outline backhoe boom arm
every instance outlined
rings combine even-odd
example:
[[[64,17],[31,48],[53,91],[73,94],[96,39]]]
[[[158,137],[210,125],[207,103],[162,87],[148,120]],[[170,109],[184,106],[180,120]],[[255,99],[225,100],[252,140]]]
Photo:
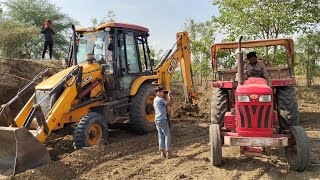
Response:
[[[163,85],[166,89],[170,89],[170,81],[173,75],[179,64],[180,63],[181,72],[183,81],[183,86],[185,98],[185,102],[193,104],[193,100],[197,99],[197,95],[195,92],[193,85],[192,78],[191,59],[191,55],[189,39],[188,34],[187,32],[178,32],[176,36],[177,38],[175,51],[170,55],[172,51],[172,49],[170,49],[166,55],[166,56],[155,69],[156,73],[160,76],[159,80],[159,84]],[[168,57],[170,58],[165,58]]]

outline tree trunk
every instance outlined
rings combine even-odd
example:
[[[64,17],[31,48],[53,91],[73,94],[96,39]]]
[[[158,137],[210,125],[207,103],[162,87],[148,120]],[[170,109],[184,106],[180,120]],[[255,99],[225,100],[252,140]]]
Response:
[[[307,50],[307,60],[306,71],[307,87],[310,87],[312,84],[312,76],[311,72],[312,74],[311,67],[310,58],[309,45],[310,37],[308,37]]]
[[[202,66],[203,60],[203,56],[201,53],[200,58],[200,85],[202,85],[203,73]]]
[[[203,77],[202,66],[200,69],[200,85],[202,86]]]

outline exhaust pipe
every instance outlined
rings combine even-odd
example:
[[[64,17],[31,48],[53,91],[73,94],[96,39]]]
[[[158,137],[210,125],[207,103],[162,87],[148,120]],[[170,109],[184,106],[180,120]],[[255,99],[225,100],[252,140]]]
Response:
[[[243,57],[243,53],[241,49],[241,43],[243,36],[240,36],[238,43],[237,61],[238,67],[238,84],[243,85],[244,81],[244,68]]]
[[[23,127],[22,128],[6,127],[0,127],[0,175],[9,176],[14,176],[14,175],[25,171],[31,169],[44,165],[50,162],[51,158],[45,146],[36,139],[33,134],[29,132],[27,128]]]

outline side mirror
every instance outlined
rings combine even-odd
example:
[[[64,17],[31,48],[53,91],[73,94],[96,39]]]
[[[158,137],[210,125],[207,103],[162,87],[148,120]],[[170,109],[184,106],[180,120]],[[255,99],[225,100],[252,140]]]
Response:
[[[155,59],[150,59],[150,65],[153,66],[154,66],[155,61],[153,60]]]

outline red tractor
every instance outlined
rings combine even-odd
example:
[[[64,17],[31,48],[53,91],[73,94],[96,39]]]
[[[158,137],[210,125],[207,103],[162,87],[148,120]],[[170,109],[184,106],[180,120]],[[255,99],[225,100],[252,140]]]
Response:
[[[286,157],[291,169],[297,171],[304,171],[308,164],[310,158],[309,145],[309,140],[303,128],[299,126],[299,115],[297,101],[294,88],[295,82],[294,71],[293,67],[294,63],[294,43],[292,39],[278,39],[247,41],[241,42],[242,36],[238,42],[231,42],[214,44],[211,48],[212,58],[213,79],[212,84],[214,89],[211,104],[211,124],[209,128],[210,136],[210,159],[212,165],[217,166],[221,165],[222,161],[222,145],[229,146],[240,146],[240,154],[243,156],[270,155],[271,148],[284,148]],[[272,49],[268,46],[283,46],[286,56],[282,56],[286,65],[282,67],[266,67],[269,78],[265,79],[261,77],[251,77],[245,76],[243,54],[241,48],[261,48]],[[237,53],[237,68],[228,70],[219,70],[219,65],[218,54],[219,50],[235,49],[238,48]]]

